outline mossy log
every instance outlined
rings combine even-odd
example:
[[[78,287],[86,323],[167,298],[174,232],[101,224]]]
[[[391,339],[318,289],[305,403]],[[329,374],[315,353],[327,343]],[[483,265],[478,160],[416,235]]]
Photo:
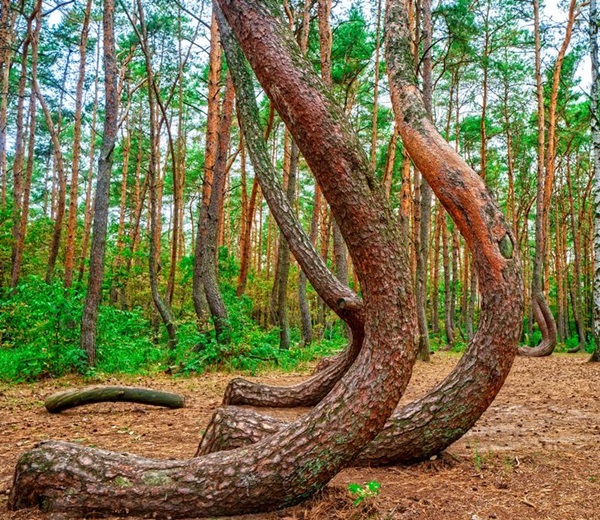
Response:
[[[46,399],[45,406],[49,413],[59,413],[68,409],[90,404],[105,402],[127,402],[172,408],[182,408],[185,404],[184,396],[177,394],[145,388],[121,386],[92,386],[88,387],[70,390],[53,394]]]

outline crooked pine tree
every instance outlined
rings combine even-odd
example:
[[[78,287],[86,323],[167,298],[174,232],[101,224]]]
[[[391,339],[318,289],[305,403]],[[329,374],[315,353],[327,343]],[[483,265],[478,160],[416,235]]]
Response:
[[[156,514],[176,517],[209,516],[259,511],[296,503],[316,491],[378,434],[395,406],[409,378],[416,351],[413,335],[416,325],[407,258],[395,218],[357,140],[308,62],[297,56],[292,36],[277,21],[275,7],[250,0],[222,0],[220,4],[267,94],[283,118],[321,186],[351,253],[364,295],[364,341],[356,361],[326,397],[305,416],[250,447],[181,461],[158,461],[57,442],[44,443],[20,458],[9,500],[12,509],[41,504],[45,510],[85,514]],[[510,233],[482,181],[470,178],[458,157],[448,155],[442,139],[435,133],[424,112],[418,111],[420,96],[411,76],[402,75],[407,41],[402,37],[388,42],[388,59],[400,68],[393,98],[398,117],[405,122],[399,130],[421,172],[430,161],[440,178],[429,183],[460,227],[472,226],[467,242],[473,249],[482,287],[484,320],[474,340],[476,352],[490,366],[480,374],[474,371],[478,356],[469,357],[462,369],[472,375],[473,387],[500,386],[515,353],[515,329],[520,329],[520,267]],[[388,33],[402,32],[406,15],[404,3],[388,4]],[[501,317],[489,315],[490,310],[505,308]]]
[[[464,357],[447,379],[421,399],[396,411],[380,435],[355,459],[354,464],[379,464],[404,463],[423,459],[441,451],[468,431],[489,405],[501,387],[511,367],[520,335],[523,300],[522,292],[515,289],[521,282],[520,261],[516,255],[512,232],[483,182],[439,135],[428,117],[413,76],[404,72],[410,69],[407,56],[402,50],[409,40],[408,22],[401,2],[389,1],[387,12],[387,25],[395,28],[388,32],[387,48],[389,72],[397,123],[407,148],[447,210],[451,214],[474,253],[475,267],[482,284],[482,315],[479,330],[470,343]],[[333,374],[344,373],[343,367],[360,348],[356,337],[350,349],[304,383],[290,387],[273,387],[236,379],[228,387],[224,400],[226,404],[251,404],[255,406],[276,406],[313,405],[334,381]],[[255,139],[247,141],[259,182],[275,216],[283,210],[279,203],[269,200],[269,194],[276,188],[270,166],[256,121],[258,112],[251,89],[251,81],[233,41],[225,29],[221,31],[237,89],[240,118],[246,136],[253,135]],[[247,445],[278,430],[285,422],[252,412],[226,406],[215,414],[198,449],[199,454]],[[317,277],[314,287],[325,300],[337,289],[323,277]],[[298,261],[309,277],[314,274],[315,267],[295,252]],[[353,327],[358,331],[362,314],[357,312]],[[363,307],[359,299],[355,305],[357,311]],[[294,243],[293,233],[287,239]],[[510,324],[509,330],[500,323]]]

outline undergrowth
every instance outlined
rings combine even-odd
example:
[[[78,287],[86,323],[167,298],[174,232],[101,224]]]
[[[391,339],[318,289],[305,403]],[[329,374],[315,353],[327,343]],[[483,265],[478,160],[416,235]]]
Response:
[[[29,381],[75,373],[90,376],[100,373],[148,374],[163,371],[185,375],[203,372],[207,370],[238,370],[254,373],[267,369],[291,370],[303,363],[331,353],[343,347],[345,340],[340,333],[303,348],[298,346],[285,351],[278,348],[278,329],[263,330],[250,317],[252,303],[248,298],[237,298],[233,289],[228,286],[223,288],[231,319],[232,333],[230,344],[221,345],[216,342],[212,330],[199,332],[192,312],[183,315],[178,321],[178,346],[173,351],[167,348],[167,339],[162,326],[155,327],[141,309],[123,310],[109,306],[100,306],[97,336],[97,365],[92,370],[87,366],[84,352],[80,348],[80,326],[85,293],[80,290],[63,288],[61,283],[48,284],[36,277],[29,277],[20,283],[17,290],[0,300],[0,381],[9,382]],[[298,330],[292,330],[292,343],[298,345],[300,337]]]

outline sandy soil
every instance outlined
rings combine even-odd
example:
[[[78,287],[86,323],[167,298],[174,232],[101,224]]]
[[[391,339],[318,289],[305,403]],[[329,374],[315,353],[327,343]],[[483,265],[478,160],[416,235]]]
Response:
[[[470,433],[437,458],[411,467],[360,469],[348,469],[339,474],[323,493],[306,504],[269,514],[236,517],[245,520],[392,519],[447,520],[521,519],[600,520],[600,365],[585,364],[586,357],[578,355],[554,355],[543,359],[518,358],[507,383],[494,403]],[[51,517],[36,511],[7,512],[6,505],[13,470],[19,454],[44,439],[57,439],[160,458],[178,458],[193,455],[203,428],[213,411],[220,403],[222,393],[232,374],[208,374],[193,378],[106,378],[101,383],[139,385],[179,392],[186,396],[187,408],[171,411],[138,405],[120,404],[99,404],[50,416],[42,406],[46,395],[68,388],[88,384],[79,378],[71,377],[28,385],[0,386],[0,519],[21,520],[45,520]],[[451,354],[436,354],[430,364],[418,363],[405,399],[411,399],[422,394],[450,371],[458,358]],[[374,480],[381,484],[381,494],[355,506],[347,490],[349,482],[362,484]],[[306,377],[306,373],[284,374],[263,374],[260,379],[276,384],[290,384]]]

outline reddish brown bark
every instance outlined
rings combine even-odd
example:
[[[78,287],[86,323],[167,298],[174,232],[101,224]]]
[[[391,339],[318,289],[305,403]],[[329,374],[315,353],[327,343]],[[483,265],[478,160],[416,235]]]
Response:
[[[64,286],[69,288],[72,283],[75,252],[75,238],[77,219],[77,207],[80,155],[81,157],[81,137],[83,106],[83,90],[85,81],[86,55],[92,4],[92,0],[87,0],[82,25],[82,29],[79,48],[80,57],[79,72],[76,91],[73,137],[73,150],[71,172],[71,179],[68,222],[65,255],[65,263]]]
[[[27,28],[25,38],[22,45],[21,58],[21,68],[18,87],[15,141],[15,148],[13,166],[13,208],[12,212],[13,222],[13,239],[11,255],[12,267],[11,280],[18,280],[22,253],[19,249],[22,241],[20,236],[21,226],[21,216],[23,209],[23,194],[25,150],[25,122],[24,105],[26,96],[25,92],[27,81],[27,71],[29,48],[34,37],[33,28],[33,23],[38,16],[41,9],[41,2],[37,1],[34,5],[31,13],[27,18]]]
[[[194,252],[193,291],[192,293],[194,306],[199,323],[203,322],[208,311],[208,304],[202,279],[200,258],[203,239],[202,235],[203,225],[201,218],[202,213],[207,211],[210,200],[210,194],[217,151],[218,141],[218,126],[220,114],[219,102],[220,94],[221,59],[221,50],[219,34],[216,18],[213,12],[211,24],[208,89],[208,98],[204,174],[202,194],[199,204],[198,221],[196,232]]]
[[[354,464],[388,464],[420,460],[439,452],[466,432],[489,405],[499,390],[511,367],[520,335],[523,303],[520,263],[511,229],[479,176],[458,156],[435,130],[424,109],[419,93],[410,76],[403,76],[404,64],[407,19],[401,3],[389,1],[387,17],[388,36],[387,55],[396,120],[405,144],[417,166],[424,174],[446,209],[452,216],[472,249],[481,286],[482,312],[480,326],[455,370],[428,395],[400,409],[394,414],[381,434],[354,460]],[[242,414],[237,410],[224,409],[218,412],[214,422],[210,424],[200,449],[204,453],[213,449],[224,449],[231,440],[237,446],[254,441],[264,435],[269,435],[281,425],[280,421],[256,414]]]
[[[365,342],[359,358],[344,378],[317,407],[308,414],[277,434],[247,449],[205,456],[184,461],[156,461],[97,450],[66,443],[45,443],[21,458],[9,500],[12,509],[43,503],[45,510],[84,514],[107,514],[114,512],[133,514],[152,513],[171,517],[212,516],[261,511],[298,502],[321,488],[376,434],[392,411],[409,379],[416,352],[412,336],[415,326],[414,309],[406,257],[393,215],[377,185],[356,137],[349,131],[340,111],[330,100],[313,74],[311,65],[296,54],[292,37],[275,21],[279,14],[249,1],[241,0],[221,4],[266,91],[285,120],[296,124],[289,128],[313,170],[340,223],[341,230],[353,256],[365,298]],[[64,464],[76,471],[63,472]]]
[[[543,275],[547,245],[549,210],[554,180],[556,153],[556,132],[557,106],[561,72],[563,60],[569,45],[576,14],[576,0],[571,0],[565,36],[555,63],[548,114],[548,127],[547,150],[544,149],[545,121],[545,100],[542,80],[541,61],[541,43],[538,0],[534,0],[534,17],[536,64],[536,75],[538,106],[538,167],[536,211],[536,245],[532,283],[532,302],[534,315],[542,333],[542,342],[534,348],[522,347],[518,350],[520,355],[538,357],[550,355],[556,346],[557,336],[557,326],[545,296]]]
[[[218,128],[218,145],[210,188],[206,187],[208,177],[205,177],[204,184],[205,191],[210,191],[210,197],[208,206],[202,206],[200,215],[198,236],[200,240],[197,252],[201,278],[210,311],[214,324],[217,341],[225,343],[229,341],[230,326],[228,313],[223,300],[218,283],[217,262],[217,252],[219,224],[222,219],[222,210],[227,174],[227,158],[229,153],[230,137],[235,93],[230,79],[228,77],[223,103],[221,117]]]
[[[36,122],[36,93],[32,87],[29,108],[29,134],[27,150],[27,162],[24,179],[20,179],[23,183],[20,201],[15,200],[15,206],[19,210],[12,215],[19,214],[19,219],[13,223],[13,233],[14,241],[12,253],[11,287],[16,287],[19,280],[22,263],[29,212],[31,185],[34,161],[34,153]],[[31,68],[32,76],[37,79],[39,37],[41,26],[41,2],[34,7],[35,17],[35,28],[27,27],[32,31],[26,36],[30,39],[32,55]]]

